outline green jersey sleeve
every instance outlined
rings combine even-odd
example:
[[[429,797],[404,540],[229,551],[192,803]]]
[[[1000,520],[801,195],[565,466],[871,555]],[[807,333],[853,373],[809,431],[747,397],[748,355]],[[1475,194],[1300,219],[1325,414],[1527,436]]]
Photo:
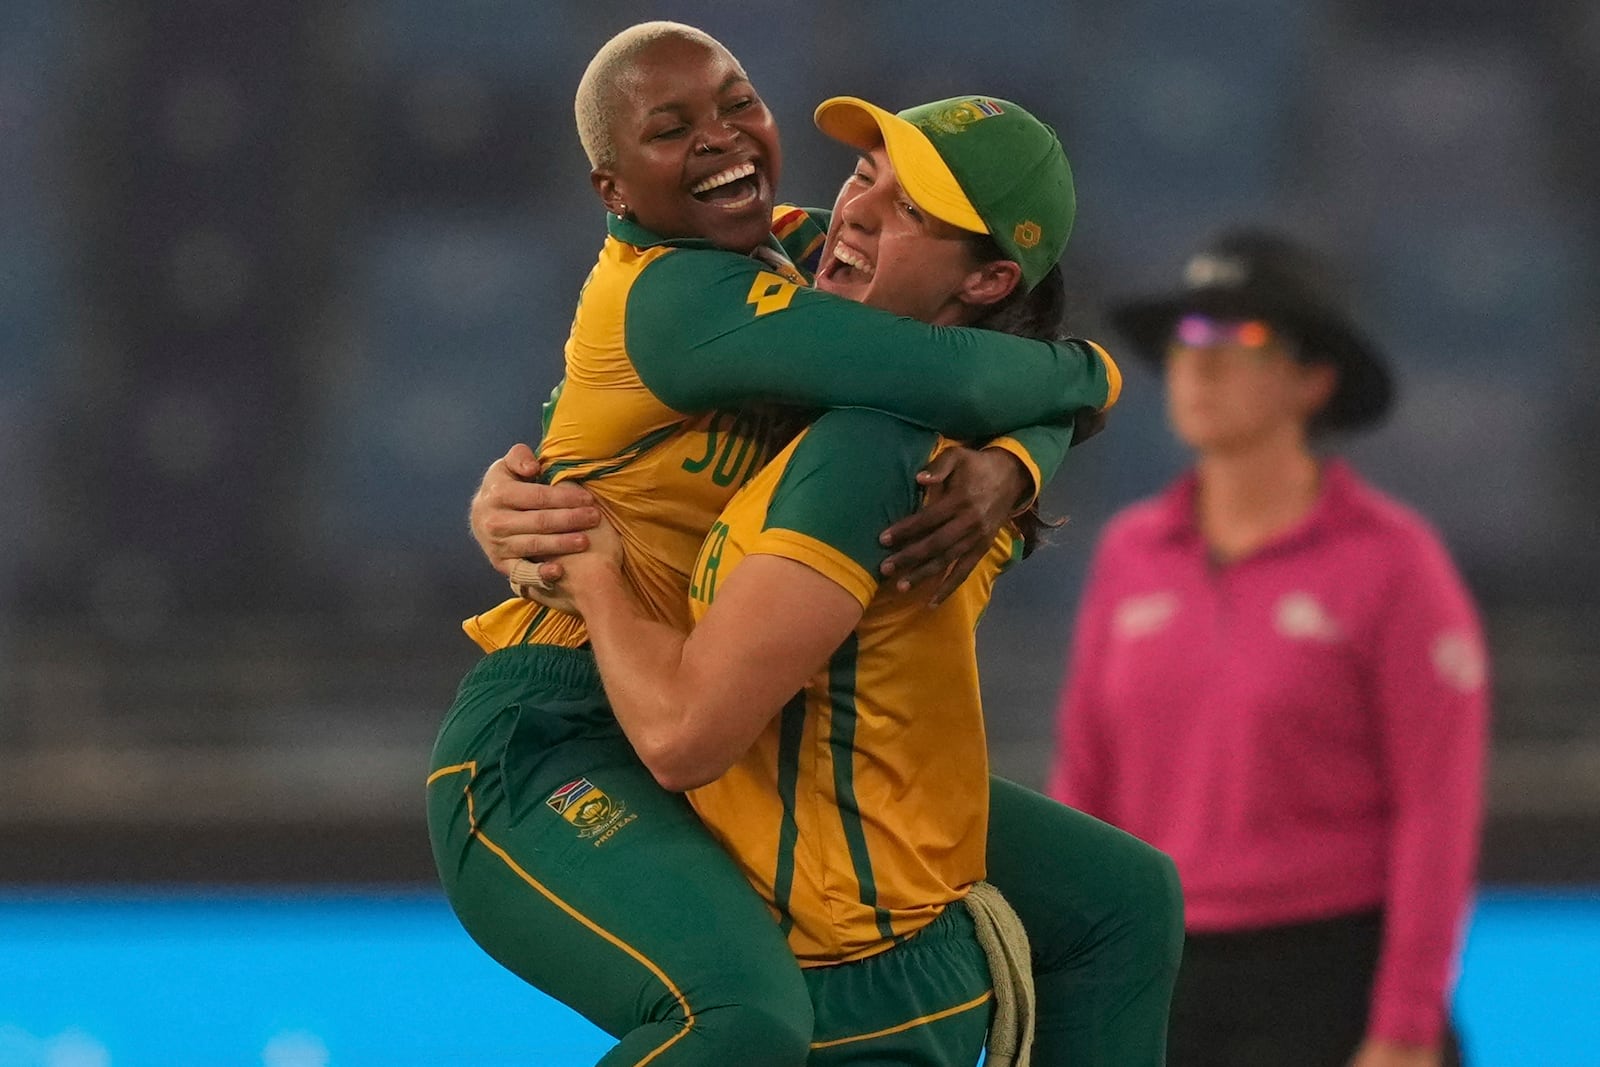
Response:
[[[1029,427],[1015,431],[1000,440],[990,442],[991,446],[1004,448],[1022,461],[1034,482],[1033,492],[1022,506],[1033,503],[1059,470],[1072,443],[1074,431],[1072,426],[1045,425]]]
[[[922,495],[915,476],[927,462],[939,440],[935,433],[882,413],[863,409],[843,409],[826,412],[807,429],[797,445],[770,499],[764,529],[790,530],[827,545],[876,577],[879,565],[891,551],[878,542],[880,531],[916,509]]]
[[[978,329],[935,327],[802,287],[747,257],[708,249],[681,249],[649,263],[632,286],[627,301],[624,343],[641,380],[666,406],[685,413],[757,401],[826,408],[857,406],[880,410],[963,439],[983,438],[1025,426],[1069,421],[1078,410],[1104,408],[1114,397],[1108,363],[1093,344],[1075,341],[1045,343]]]
[[[1055,424],[1027,427],[990,441],[986,447],[997,447],[1012,453],[1026,467],[1033,484],[1033,491],[1019,506],[1026,507],[1036,501],[1039,494],[1058,472],[1068,451],[1099,431],[1104,425],[1109,413],[1102,411],[1081,413],[1070,425]]]

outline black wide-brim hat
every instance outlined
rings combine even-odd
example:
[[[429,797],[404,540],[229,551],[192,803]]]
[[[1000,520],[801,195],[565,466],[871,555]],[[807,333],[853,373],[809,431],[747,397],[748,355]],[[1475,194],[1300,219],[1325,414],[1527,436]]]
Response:
[[[1355,429],[1379,422],[1393,404],[1394,385],[1383,354],[1354,325],[1325,265],[1310,250],[1275,232],[1236,228],[1217,237],[1187,262],[1182,289],[1171,293],[1127,300],[1114,305],[1108,314],[1114,327],[1135,345],[1137,354],[1158,366],[1164,361],[1175,322],[1185,314],[1266,321],[1297,341],[1297,356],[1303,361],[1333,364],[1339,373],[1335,392],[1313,423],[1331,429]]]

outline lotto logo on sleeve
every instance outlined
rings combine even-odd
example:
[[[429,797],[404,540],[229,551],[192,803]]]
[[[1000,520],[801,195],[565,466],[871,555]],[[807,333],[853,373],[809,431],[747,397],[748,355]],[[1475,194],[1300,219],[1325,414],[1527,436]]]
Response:
[[[621,829],[637,819],[637,813],[629,812],[625,804],[610,797],[586,778],[579,778],[562,785],[547,798],[545,804],[578,829],[580,839],[592,839],[596,848],[608,841]]]
[[[787,308],[800,287],[794,282],[780,275],[767,271],[762,271],[755,277],[745,302],[752,305],[756,308],[753,316],[758,317]]]

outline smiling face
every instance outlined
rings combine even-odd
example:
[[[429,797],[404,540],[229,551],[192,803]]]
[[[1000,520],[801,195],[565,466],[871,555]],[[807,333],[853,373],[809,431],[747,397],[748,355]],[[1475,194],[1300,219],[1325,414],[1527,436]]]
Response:
[[[748,252],[766,239],[770,229],[775,187],[782,167],[776,123],[735,59],[724,50],[693,40],[667,37],[644,48],[615,86],[614,163],[594,170],[591,179],[610,211],[628,215],[653,232],[668,238],[699,237],[730,251]]]
[[[972,234],[922,212],[901,188],[885,149],[880,145],[863,155],[837,196],[816,282],[818,289],[936,325],[955,325],[970,321],[982,308],[1006,296],[1020,281],[1020,269],[1011,260],[983,261],[973,251]]]

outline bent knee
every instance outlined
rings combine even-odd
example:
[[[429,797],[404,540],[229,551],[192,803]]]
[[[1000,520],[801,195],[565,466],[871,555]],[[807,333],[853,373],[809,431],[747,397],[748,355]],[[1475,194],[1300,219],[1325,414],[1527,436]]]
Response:
[[[702,1010],[696,1017],[700,1043],[712,1062],[746,1065],[753,1067],[803,1067],[809,1055],[813,1029],[813,1016],[809,998],[792,1003],[785,997],[782,1002],[728,1004]]]
[[[1130,913],[1130,926],[1138,931],[1149,952],[1168,959],[1174,969],[1182,952],[1184,929],[1184,903],[1181,883],[1175,863],[1166,853],[1141,841],[1139,849],[1130,853],[1125,874],[1126,903]]]

